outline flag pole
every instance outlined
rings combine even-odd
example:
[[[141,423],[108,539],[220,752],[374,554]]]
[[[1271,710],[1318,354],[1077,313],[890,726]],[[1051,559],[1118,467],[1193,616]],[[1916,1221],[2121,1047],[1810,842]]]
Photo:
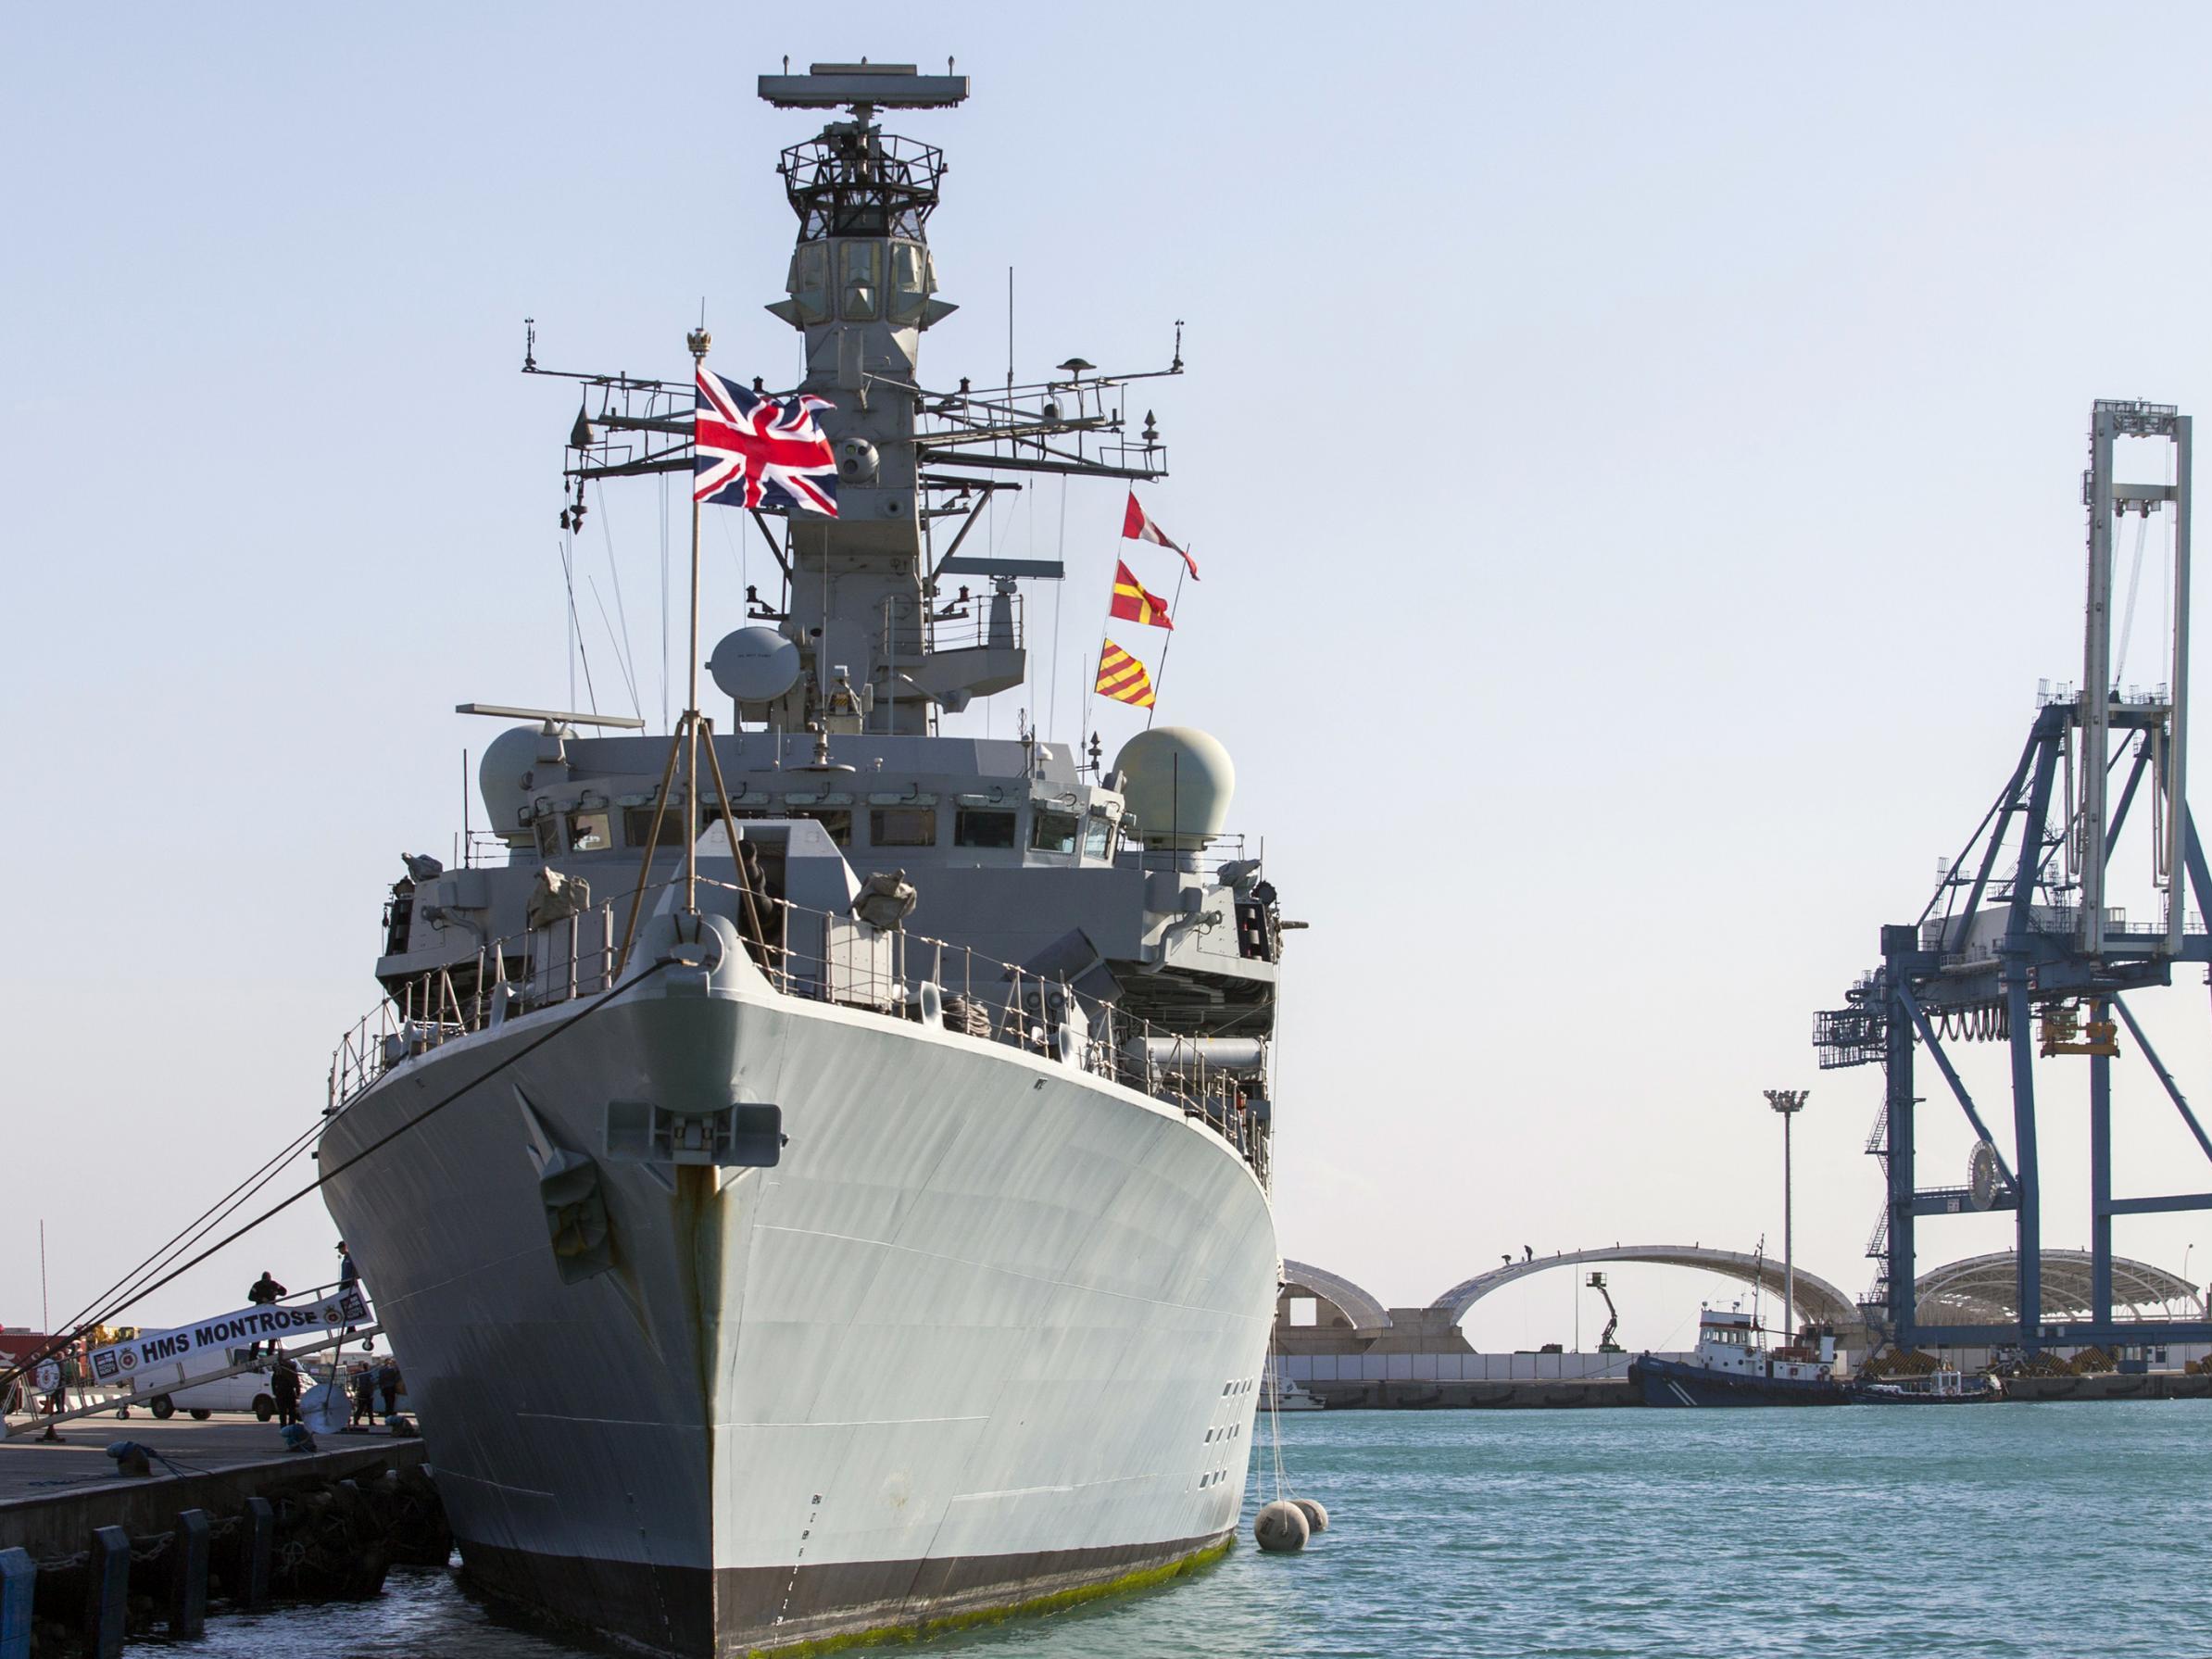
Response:
[[[684,731],[686,738],[685,911],[696,914],[697,841],[699,831],[699,793],[698,762],[698,722],[699,621],[701,581],[700,534],[700,504],[695,487],[691,503],[690,602],[687,707],[684,718]],[[704,326],[687,333],[686,344],[695,360],[695,383],[712,340]]]
[[[1146,730],[1150,729],[1156,713],[1158,699],[1164,684],[1164,668],[1176,629],[1170,628],[1163,646],[1159,674],[1155,677],[1153,688],[1154,698],[1153,703],[1147,712]],[[1180,601],[1187,568],[1178,569],[1176,591],[1169,611],[1171,620],[1180,615]],[[1184,552],[1184,559],[1187,562],[1190,555]]]

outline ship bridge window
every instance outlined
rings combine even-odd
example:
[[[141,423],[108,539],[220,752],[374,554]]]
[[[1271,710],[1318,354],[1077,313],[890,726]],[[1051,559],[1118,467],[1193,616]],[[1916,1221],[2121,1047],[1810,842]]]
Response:
[[[877,316],[880,283],[878,270],[879,244],[868,241],[848,241],[839,244],[841,263],[842,317],[848,320],[867,320]]]
[[[1088,815],[1086,823],[1084,853],[1087,858],[1103,860],[1111,858],[1114,822],[1105,813],[1093,812]]]
[[[852,832],[852,812],[844,809],[794,808],[787,814],[793,818],[811,819],[822,824],[835,845],[843,848],[850,846]]]
[[[1012,848],[1016,844],[1016,813],[1012,811],[961,808],[956,812],[955,843],[959,847],[1001,848]]]
[[[802,323],[827,322],[832,316],[829,250],[827,245],[818,242],[803,244],[795,251],[786,289],[798,306]]]
[[[933,847],[936,838],[936,814],[933,808],[892,808],[872,810],[870,816],[870,840],[873,847]]]
[[[643,848],[652,840],[656,808],[625,808],[623,815],[625,841],[629,847]],[[658,846],[661,848],[680,847],[684,815],[680,809],[672,804],[660,815]]]
[[[623,812],[624,842],[631,848],[645,848],[652,838],[654,807],[626,808]],[[685,815],[681,801],[670,803],[662,816],[655,850],[682,848]],[[702,834],[723,814],[710,803],[702,806],[700,820]],[[732,809],[726,815],[735,821],[765,818],[764,810]]]
[[[568,851],[579,853],[604,849],[611,846],[610,819],[608,811],[599,811],[570,812],[566,817]]]
[[[934,285],[927,249],[911,243],[895,243],[890,245],[890,320],[896,323],[913,323],[921,319],[928,295]]]
[[[1081,821],[1072,814],[1040,811],[1034,814],[1031,846],[1034,849],[1056,853],[1071,854],[1075,851]]]

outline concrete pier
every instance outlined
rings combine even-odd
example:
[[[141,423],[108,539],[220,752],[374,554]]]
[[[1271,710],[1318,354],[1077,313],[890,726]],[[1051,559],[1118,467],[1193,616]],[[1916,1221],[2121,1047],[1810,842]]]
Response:
[[[95,1654],[120,1654],[127,1638],[158,1630],[176,1640],[202,1635],[212,1597],[243,1609],[277,1598],[314,1600],[375,1594],[389,1563],[435,1564],[446,1556],[452,1541],[427,1478],[421,1439],[377,1432],[323,1435],[314,1453],[288,1452],[276,1427],[245,1419],[145,1421],[78,1420],[59,1443],[25,1439],[0,1445],[0,1659],[26,1659],[33,1631]],[[149,1449],[154,1475],[123,1476],[106,1448],[124,1439]]]
[[[389,1468],[410,1469],[425,1461],[422,1441],[377,1433],[320,1436],[317,1453],[286,1453],[276,1426],[225,1415],[203,1424],[182,1417],[161,1424],[135,1413],[127,1423],[103,1416],[66,1425],[62,1443],[24,1440],[0,1445],[0,1550],[19,1546],[39,1559],[82,1552],[91,1528],[114,1524],[134,1536],[170,1532],[181,1511],[200,1508],[212,1520],[240,1514],[246,1495],[269,1496],[351,1477],[367,1482]],[[174,1469],[157,1460],[152,1478],[121,1477],[105,1448],[121,1439],[133,1440],[175,1464]]]
[[[1597,1409],[1641,1405],[1640,1396],[1623,1377],[1583,1379],[1538,1379],[1483,1381],[1344,1380],[1306,1382],[1302,1385],[1329,1409],[1420,1410],[1425,1409]]]

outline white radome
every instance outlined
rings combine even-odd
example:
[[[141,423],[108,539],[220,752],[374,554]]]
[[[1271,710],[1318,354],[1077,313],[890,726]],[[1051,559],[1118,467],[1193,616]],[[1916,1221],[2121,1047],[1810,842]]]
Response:
[[[713,649],[708,667],[711,677],[724,695],[743,704],[766,703],[783,696],[797,683],[801,670],[800,653],[796,644],[771,627],[754,625],[736,630],[723,637]]]
[[[1189,727],[1159,727],[1137,734],[1121,748],[1113,768],[1124,775],[1123,793],[1128,811],[1136,818],[1138,835],[1147,847],[1199,848],[1222,833],[1235,789],[1235,768],[1227,749],[1209,733]]]
[[[537,758],[541,729],[534,725],[521,725],[504,730],[484,748],[477,764],[477,781],[487,817],[494,832],[508,838],[527,834],[518,821],[518,812],[530,804],[531,791],[525,780],[541,763]]]

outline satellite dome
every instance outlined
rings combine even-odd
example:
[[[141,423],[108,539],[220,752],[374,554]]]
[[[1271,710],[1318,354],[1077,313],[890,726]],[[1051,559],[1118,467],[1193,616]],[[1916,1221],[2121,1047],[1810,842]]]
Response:
[[[712,679],[723,693],[741,704],[762,704],[782,697],[798,681],[801,655],[794,643],[771,627],[756,625],[739,629],[724,636],[715,647],[708,665]]]
[[[567,773],[557,762],[549,767],[538,759],[540,726],[524,724],[503,731],[485,747],[478,762],[478,784],[488,822],[494,833],[508,837],[526,836],[527,829],[519,820],[519,812],[529,805],[534,792],[530,781],[534,773],[559,773],[559,781],[565,781]]]
[[[1233,798],[1236,773],[1228,751],[1215,737],[1196,728],[1161,727],[1139,733],[1122,747],[1112,765],[1124,776],[1123,794],[1143,844],[1149,848],[1198,848],[1221,833]]]

